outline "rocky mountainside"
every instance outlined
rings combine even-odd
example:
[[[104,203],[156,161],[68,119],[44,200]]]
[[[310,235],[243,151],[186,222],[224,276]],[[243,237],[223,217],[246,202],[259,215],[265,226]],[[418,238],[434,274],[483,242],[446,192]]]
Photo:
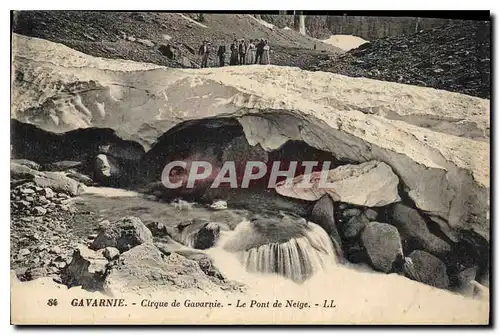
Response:
[[[490,48],[490,22],[472,21],[461,22],[430,30],[426,30],[407,36],[392,37],[375,40],[345,54],[328,58],[327,56],[318,59],[312,64],[306,67],[307,69],[333,72],[356,77],[363,77],[415,85],[431,87],[472,95],[484,98],[490,98],[491,55]]]
[[[368,40],[372,40],[392,36],[398,36],[411,34],[422,30],[426,30],[444,26],[458,21],[456,20],[434,18],[412,17],[392,17],[358,16],[337,16],[315,15],[305,15],[305,25],[307,34],[313,37],[322,39],[337,34],[358,36]],[[281,28],[288,27],[298,29],[297,25],[298,21],[298,15],[272,15],[264,14],[259,16],[264,20]]]
[[[291,16],[261,16],[266,20],[276,22],[276,26],[250,14],[204,14],[202,24],[197,14],[108,12],[64,11],[23,11],[14,13],[13,31],[28,36],[37,37],[60,43],[92,56],[139,61],[171,67],[194,68],[199,67],[200,58],[197,54],[199,45],[206,39],[217,45],[222,39],[227,47],[226,63],[229,61],[229,44],[236,38],[268,38],[272,48],[271,63],[284,66],[293,66],[309,70],[332,72],[357,77],[363,77],[442,89],[481,97],[489,99],[490,85],[490,22],[468,21],[447,21],[442,28],[428,29],[440,23],[422,19],[418,29],[418,33],[375,40],[345,54],[342,50],[310,37],[302,35],[293,29],[284,29]],[[360,24],[373,29],[393,24],[401,25],[405,18],[378,18],[374,21],[365,17]],[[358,17],[347,17],[345,25],[352,28]],[[216,66],[215,54],[209,60],[209,66]],[[323,17],[315,21],[322,22],[327,19]],[[338,26],[327,28],[333,32]]]
[[[227,52],[226,61],[229,62],[229,47],[234,39],[246,39],[267,38],[272,48],[272,63],[289,66],[297,66],[302,63],[303,54],[298,50],[308,50],[307,54],[308,58],[315,57],[322,52],[333,54],[343,51],[292,30],[281,29],[247,14],[205,14],[202,23],[197,21],[198,15],[190,14],[151,12],[111,12],[67,11],[22,11],[14,13],[13,24],[13,32],[28,36],[37,37],[64,44],[72,48],[93,56],[133,60],[171,67],[199,67],[200,58],[197,54],[198,49],[204,40],[211,41],[214,50],[222,40],[225,44]],[[210,57],[210,66],[216,66],[215,49]],[[168,51],[168,45],[173,52]]]

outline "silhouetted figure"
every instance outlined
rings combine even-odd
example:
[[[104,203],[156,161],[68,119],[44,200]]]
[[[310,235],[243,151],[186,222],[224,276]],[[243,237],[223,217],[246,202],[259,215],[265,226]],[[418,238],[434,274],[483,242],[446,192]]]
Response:
[[[244,65],[245,63],[245,58],[247,46],[244,39],[243,38],[240,42],[238,49],[239,53],[239,63],[240,65]]]
[[[222,67],[225,65],[225,59],[226,47],[224,44],[220,44],[218,48],[217,54],[219,61],[219,66]]]
[[[247,47],[246,58],[246,64],[253,64],[255,63],[256,47],[252,40],[251,39]]]
[[[230,61],[230,65],[238,65],[238,49],[237,40],[235,39],[231,45],[230,47],[231,53]]]
[[[264,49],[264,39],[262,39],[257,43],[256,48],[256,55],[255,64],[260,63],[262,58],[262,56]]]
[[[201,68],[205,68],[208,67],[208,61],[210,50],[210,44],[206,41],[205,40],[199,50],[199,55],[203,57],[202,58]]]
[[[269,65],[270,63],[270,47],[267,41],[267,40],[264,41],[263,52],[261,58],[261,64],[265,65]]]

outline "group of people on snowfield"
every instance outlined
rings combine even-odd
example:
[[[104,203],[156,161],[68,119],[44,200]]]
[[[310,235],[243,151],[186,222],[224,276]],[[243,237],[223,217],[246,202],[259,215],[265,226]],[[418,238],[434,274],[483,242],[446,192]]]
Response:
[[[263,39],[258,39],[250,40],[247,42],[243,39],[237,40],[236,38],[230,46],[230,56],[229,65],[240,65],[261,64],[265,65],[270,63],[270,48],[267,40]],[[211,45],[208,41],[204,41],[199,50],[199,54],[201,57],[201,68],[205,68],[208,67],[208,61],[211,50]],[[217,52],[218,66],[222,67],[225,66],[226,60],[226,46],[222,41],[218,47]]]

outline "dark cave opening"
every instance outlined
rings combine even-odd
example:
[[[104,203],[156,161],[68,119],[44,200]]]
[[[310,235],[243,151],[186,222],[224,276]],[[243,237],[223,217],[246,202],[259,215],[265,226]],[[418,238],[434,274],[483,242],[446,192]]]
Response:
[[[139,172],[139,179],[141,183],[152,180],[158,182],[162,177],[162,171],[166,164],[173,161],[207,160],[219,168],[229,161],[234,161],[237,176],[238,190],[232,189],[228,183],[221,183],[217,190],[209,187],[214,178],[208,178],[206,183],[199,183],[195,189],[189,190],[184,189],[168,190],[163,186],[162,199],[172,199],[178,197],[204,202],[209,202],[215,199],[232,199],[237,203],[244,203],[235,198],[255,197],[255,193],[277,193],[267,187],[273,163],[279,164],[279,171],[293,170],[295,176],[303,174],[305,169],[301,162],[308,161],[318,162],[317,166],[313,167],[312,172],[321,170],[324,162],[329,162],[331,169],[343,164],[329,152],[313,148],[304,141],[290,140],[285,143],[278,149],[267,152],[259,145],[251,146],[248,142],[242,127],[235,118],[211,118],[199,120],[183,122],[162,135],[144,156],[141,163],[142,168]],[[246,163],[250,161],[259,161],[266,165],[267,174],[258,180],[251,181],[247,190],[240,187]],[[277,181],[285,180],[285,176],[278,176]],[[291,164],[297,161],[295,169]]]

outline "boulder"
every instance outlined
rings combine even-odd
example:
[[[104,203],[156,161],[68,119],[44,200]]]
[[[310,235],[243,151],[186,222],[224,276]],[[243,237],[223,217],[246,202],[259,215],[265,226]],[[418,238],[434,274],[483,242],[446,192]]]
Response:
[[[335,221],[334,216],[334,205],[332,200],[329,195],[325,194],[315,203],[311,211],[310,221],[314,222],[323,228],[332,238],[334,242],[337,253],[342,258],[342,241],[338,232]]]
[[[409,278],[429,285],[444,289],[449,287],[449,279],[447,273],[447,269],[444,263],[438,258],[424,251],[419,250],[415,250],[405,259],[404,274]]]
[[[31,180],[36,176],[41,174],[40,173],[40,172],[25,165],[21,164],[16,161],[12,160],[10,164],[10,172],[11,180],[19,179],[24,180],[24,179]]]
[[[354,217],[359,215],[363,213],[362,212],[359,208],[347,208],[349,209],[344,209],[342,212],[342,216],[347,217]]]
[[[82,162],[78,161],[71,161],[67,160],[69,161],[60,161],[47,164],[44,165],[44,170],[49,171],[65,171],[70,169],[77,168],[82,166]]]
[[[334,200],[361,206],[373,207],[378,206],[383,206],[400,201],[398,190],[399,179],[394,173],[389,165],[383,162],[373,161],[355,165],[351,164],[343,165],[328,171],[326,179],[329,185],[321,186],[320,181],[321,171],[313,172],[310,180],[316,187],[304,188],[296,185],[300,183],[304,178],[303,174],[294,178],[293,187],[287,187],[284,181],[277,184],[276,190],[280,195],[312,201],[319,199],[325,193],[331,195]]]
[[[63,270],[61,277],[62,282],[69,287],[80,286],[84,289],[92,291],[98,291],[102,290],[108,260],[103,255],[102,250],[96,251],[90,249],[85,246],[79,246],[77,250],[74,251],[71,262]]]
[[[387,273],[391,272],[395,263],[403,260],[403,252],[400,238],[397,228],[386,223],[369,222],[361,234],[361,240],[365,249],[374,268],[379,271]]]
[[[395,226],[398,230],[402,239],[404,248],[406,250],[423,250],[432,254],[438,257],[442,257],[451,251],[451,246],[445,241],[431,233],[425,221],[417,210],[400,203],[393,205],[390,210],[390,223]]]
[[[357,215],[350,218],[343,226],[342,233],[343,231],[343,236],[346,238],[353,238],[359,235],[360,233],[370,221],[366,216],[365,214],[361,213]]]
[[[370,208],[366,208],[364,212],[364,214],[370,221],[374,221],[376,220],[378,216],[378,212],[375,210]]]
[[[217,286],[209,280],[196,262],[173,252],[168,256],[163,253],[151,243],[145,243],[135,247],[128,251],[121,254],[116,262],[110,269],[104,283],[104,292],[112,296],[118,296],[123,293],[133,291],[137,293],[146,293],[160,290],[165,291],[181,291],[184,293],[188,291],[205,291],[216,290]]]
[[[173,227],[169,226],[163,222],[153,221],[149,221],[146,226],[151,232],[153,236],[163,236],[170,235],[170,234],[173,229]]]
[[[68,170],[67,177],[68,177],[77,181],[85,185],[86,186],[93,186],[97,184],[88,176],[78,172],[70,170],[69,172]]]
[[[33,161],[26,159],[12,159],[11,162],[16,164],[19,165],[25,166],[31,169],[36,170],[41,170],[41,165]]]
[[[212,259],[208,255],[201,251],[186,248],[179,244],[176,244],[174,240],[173,243],[154,243],[155,246],[163,253],[167,256],[174,252],[193,261],[197,262],[201,269],[206,275],[210,277],[209,279],[218,284],[221,284],[227,280],[214,265]]]
[[[70,178],[66,177],[63,173],[59,172],[43,172],[36,176],[35,176],[33,180],[37,186],[45,188],[51,188],[55,192],[61,192],[72,196],[76,196],[81,194],[85,189],[84,185]]]
[[[355,240],[351,240],[353,241],[349,241],[344,244],[344,248],[345,252],[344,253],[346,258],[349,262],[357,264],[358,263],[369,263],[370,261],[363,246],[361,245],[359,241]]]
[[[197,249],[207,249],[214,246],[218,240],[220,235],[220,227],[218,223],[210,222],[199,229],[196,235],[196,238],[194,242],[193,247]]]
[[[135,217],[124,217],[106,226],[101,228],[97,236],[91,244],[89,248],[96,250],[108,247],[113,247],[117,249],[121,252],[125,252],[138,245],[148,242],[152,242],[152,232],[143,224],[139,218]]]

